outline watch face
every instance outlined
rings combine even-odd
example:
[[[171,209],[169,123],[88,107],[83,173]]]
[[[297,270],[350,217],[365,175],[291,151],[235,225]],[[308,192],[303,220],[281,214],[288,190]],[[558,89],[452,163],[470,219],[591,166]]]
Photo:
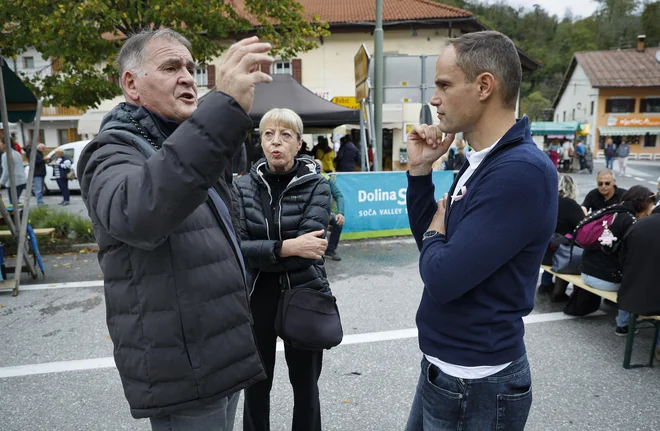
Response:
[[[438,233],[437,231],[431,230],[433,231],[428,231],[424,233],[423,238],[430,238],[437,235]]]

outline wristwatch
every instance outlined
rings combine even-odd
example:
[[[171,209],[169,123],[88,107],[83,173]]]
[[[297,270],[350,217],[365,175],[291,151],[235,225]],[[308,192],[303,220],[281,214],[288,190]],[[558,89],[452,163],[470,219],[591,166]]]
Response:
[[[424,241],[430,238],[440,235],[440,232],[433,230],[429,230],[423,234],[422,241]]]

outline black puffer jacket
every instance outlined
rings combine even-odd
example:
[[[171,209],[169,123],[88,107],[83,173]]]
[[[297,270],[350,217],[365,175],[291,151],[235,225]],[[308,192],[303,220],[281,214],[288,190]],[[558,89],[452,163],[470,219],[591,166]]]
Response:
[[[280,196],[279,202],[273,202],[275,227],[270,231],[277,232],[277,238],[273,237],[269,231],[262,203],[262,188],[270,196],[270,188],[263,177],[266,171],[266,159],[262,159],[253,166],[249,174],[238,179],[235,183],[238,200],[241,246],[250,277],[251,294],[260,272],[277,272],[282,273],[280,280],[281,287],[298,288],[311,288],[329,292],[329,285],[322,259],[317,261],[298,257],[277,258],[275,250],[276,242],[295,238],[304,234],[320,230],[327,230],[331,208],[331,193],[329,183],[318,172],[318,167],[312,158],[305,156],[297,156],[297,173]]]
[[[105,117],[100,134],[85,148],[78,165],[82,194],[89,213],[100,250],[98,256],[104,276],[108,329],[114,345],[114,357],[133,416],[139,418],[158,416],[206,405],[255,383],[265,377],[252,332],[244,270],[239,263],[240,251],[230,240],[228,227],[208,200],[209,188],[213,186],[230,207],[231,158],[244,140],[252,121],[230,96],[217,93],[209,96],[190,118],[179,126],[164,121],[143,108],[121,104]],[[138,149],[150,144],[141,137],[140,128],[159,149],[147,157]]]

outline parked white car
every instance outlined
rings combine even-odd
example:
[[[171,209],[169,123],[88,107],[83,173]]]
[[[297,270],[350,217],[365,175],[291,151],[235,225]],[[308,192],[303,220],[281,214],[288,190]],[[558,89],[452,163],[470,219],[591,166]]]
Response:
[[[57,150],[62,150],[65,156],[72,160],[73,167],[72,168],[75,173],[76,171],[77,163],[80,155],[85,146],[91,141],[89,140],[85,140],[81,141],[77,141],[65,144],[59,147],[45,155],[45,158],[52,160],[55,158],[55,154]],[[59,192],[59,188],[54,177],[53,166],[46,164],[46,175],[44,183],[44,193],[55,192]],[[69,181],[68,185],[70,190],[80,190],[78,179]],[[29,166],[25,166],[26,177],[29,172]]]

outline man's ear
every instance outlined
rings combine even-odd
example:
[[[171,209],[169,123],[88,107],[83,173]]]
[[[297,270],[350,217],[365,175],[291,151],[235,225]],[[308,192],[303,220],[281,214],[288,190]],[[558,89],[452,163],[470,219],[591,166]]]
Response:
[[[125,71],[121,78],[122,88],[125,94],[133,101],[138,102],[139,100],[139,92],[137,88],[136,81],[136,76],[133,72]]]
[[[477,77],[477,83],[479,94],[479,101],[485,101],[494,94],[496,85],[494,76],[492,74],[485,72],[487,73],[483,73]]]

